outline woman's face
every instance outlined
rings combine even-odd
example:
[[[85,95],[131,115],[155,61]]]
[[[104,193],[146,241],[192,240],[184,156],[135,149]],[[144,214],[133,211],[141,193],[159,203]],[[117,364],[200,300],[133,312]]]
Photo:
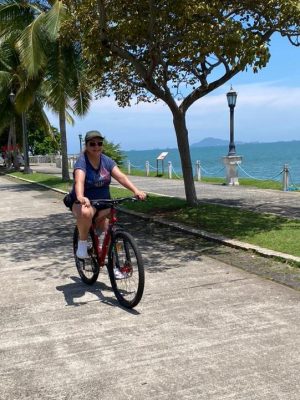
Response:
[[[103,146],[103,140],[99,138],[92,138],[94,139],[90,139],[86,144],[86,151],[91,155],[98,155],[101,153]]]

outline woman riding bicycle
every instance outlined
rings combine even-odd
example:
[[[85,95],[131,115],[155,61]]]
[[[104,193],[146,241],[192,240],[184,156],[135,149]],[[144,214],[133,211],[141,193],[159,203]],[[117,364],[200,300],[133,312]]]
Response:
[[[104,138],[99,131],[94,130],[86,133],[85,138],[85,149],[76,162],[74,166],[74,183],[71,195],[74,202],[72,206],[72,211],[77,220],[77,224],[79,235],[78,248],[76,254],[78,258],[84,259],[89,257],[87,251],[87,243],[88,233],[92,223],[92,219],[97,210],[91,205],[90,200],[99,199],[109,199],[110,195],[109,186],[111,182],[111,176],[115,179],[123,186],[133,192],[138,199],[144,200],[147,194],[137,189],[124,173],[120,171],[116,163],[110,158],[102,153]],[[104,232],[107,228],[107,217],[110,211],[104,208],[98,211],[97,222],[97,226]]]

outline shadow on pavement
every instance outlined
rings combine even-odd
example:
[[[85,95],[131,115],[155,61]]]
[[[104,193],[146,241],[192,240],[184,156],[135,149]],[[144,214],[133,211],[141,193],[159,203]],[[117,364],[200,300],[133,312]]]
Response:
[[[102,293],[105,289],[111,291],[111,288],[106,285],[105,283],[101,282],[97,282],[93,285],[89,286],[83,283],[80,278],[75,276],[71,276],[70,279],[73,281],[64,285],[57,286],[56,289],[61,292],[62,292],[65,298],[67,306],[79,306],[87,303],[87,301],[80,302],[74,302],[75,299],[79,299],[84,297],[84,295],[88,292],[92,293],[97,296],[100,301],[109,304],[114,305],[118,304],[116,300],[108,301]]]
[[[70,264],[70,260],[72,256],[72,235],[74,222],[71,216],[65,213],[60,213],[56,214],[52,214],[43,219],[39,217],[35,218],[30,217],[1,222],[0,226],[1,232],[0,242],[4,248],[2,254],[9,262],[18,264],[28,261],[33,261],[32,265],[28,263],[31,266],[25,266],[25,270],[33,270],[43,272],[36,279],[44,279],[48,276],[55,277],[64,275],[64,271]],[[41,267],[38,266],[38,260],[41,260]]]
[[[216,255],[220,252],[221,245],[217,243],[207,241],[199,237],[178,231],[170,227],[160,226],[154,223],[143,220],[127,214],[119,214],[120,222],[124,229],[128,230],[135,238],[142,253],[145,267],[148,273],[162,273],[167,270],[181,267],[192,261],[201,261],[203,254],[212,254]],[[176,263],[170,264],[170,260],[174,260],[174,254],[176,254]]]
[[[140,314],[137,310],[124,308],[118,302],[114,297],[108,297],[104,296],[103,292],[107,291],[113,296],[114,296],[113,292],[111,287],[106,285],[106,283],[99,281],[90,286],[83,283],[80,278],[75,276],[71,276],[70,278],[73,282],[63,285],[57,286],[56,289],[63,293],[66,302],[66,306],[72,306],[76,307],[84,305],[90,301],[75,302],[75,299],[85,298],[86,293],[90,293],[96,296],[100,302],[110,306],[117,307],[121,308],[131,314],[136,315]]]
[[[37,217],[20,218],[13,220],[5,221],[0,224],[1,233],[0,242],[3,246],[3,256],[12,264],[25,263],[24,270],[31,270],[36,272],[33,279],[42,280],[49,278],[65,277],[69,276],[67,269],[74,265],[72,247],[74,220],[71,213],[56,213],[43,218]],[[202,252],[217,253],[219,245],[215,243],[210,243],[197,237],[194,251],[191,245],[193,236],[188,235],[166,228],[159,228],[138,219],[119,213],[121,226],[132,234],[137,241],[143,256],[145,267],[149,273],[160,273],[172,268],[178,268],[192,260],[201,260]],[[176,264],[170,264],[169,259],[176,251]],[[159,239],[159,244],[153,247],[154,239]]]

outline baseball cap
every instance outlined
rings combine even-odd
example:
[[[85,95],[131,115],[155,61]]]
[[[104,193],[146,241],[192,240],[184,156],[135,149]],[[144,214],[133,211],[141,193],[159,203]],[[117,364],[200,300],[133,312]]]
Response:
[[[98,138],[102,140],[104,140],[104,138],[100,132],[96,130],[90,130],[92,131],[88,131],[85,136],[85,142],[86,142],[94,138]]]

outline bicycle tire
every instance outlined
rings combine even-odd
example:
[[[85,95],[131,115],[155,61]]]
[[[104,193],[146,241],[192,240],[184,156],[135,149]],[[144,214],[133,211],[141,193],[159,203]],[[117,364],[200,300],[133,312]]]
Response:
[[[73,248],[75,263],[77,270],[82,281],[87,284],[91,285],[95,283],[99,275],[100,269],[95,251],[95,246],[96,246],[94,238],[94,234],[91,229],[88,236],[88,253],[91,258],[84,260],[79,259],[76,255],[78,244],[79,234],[77,225],[74,230],[73,239]]]
[[[108,254],[108,270],[111,283],[113,290],[118,301],[121,305],[127,308],[133,308],[139,303],[143,295],[145,280],[143,261],[140,251],[133,237],[128,233],[124,231],[116,231],[113,235]],[[115,278],[114,268],[116,268],[116,266],[125,278],[119,279]]]

